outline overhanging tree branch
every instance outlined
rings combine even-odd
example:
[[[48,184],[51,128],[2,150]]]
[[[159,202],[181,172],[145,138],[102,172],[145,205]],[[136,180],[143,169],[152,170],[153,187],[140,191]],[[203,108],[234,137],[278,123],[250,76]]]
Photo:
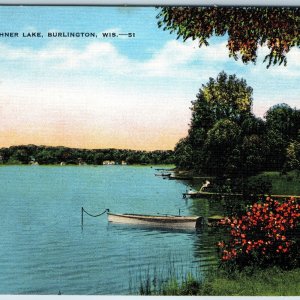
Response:
[[[256,62],[257,58],[257,51],[259,46],[266,45],[270,52],[264,57],[264,62],[267,62],[267,68],[271,65],[276,65],[287,64],[287,59],[286,54],[294,47],[300,48],[300,7],[294,7],[290,8],[286,7],[159,7],[160,11],[157,16],[158,22],[158,26],[173,33],[176,33],[177,38],[181,38],[185,41],[191,39],[199,41],[199,48],[203,45],[209,45],[208,39],[214,36],[221,36],[228,35],[228,41],[227,45],[229,52],[229,56],[237,60],[240,57],[243,63]]]

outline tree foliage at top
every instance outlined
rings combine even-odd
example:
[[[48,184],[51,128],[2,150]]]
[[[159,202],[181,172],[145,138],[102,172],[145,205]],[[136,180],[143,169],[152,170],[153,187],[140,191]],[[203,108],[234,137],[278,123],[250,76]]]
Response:
[[[221,36],[228,35],[228,41],[227,46],[229,50],[229,56],[238,59],[238,53],[244,63],[256,62],[258,47],[266,44],[269,50],[264,61],[268,61],[267,68],[271,65],[282,64],[287,65],[287,60],[286,55],[292,47],[300,47],[300,8],[296,7],[224,7],[161,7],[158,16],[158,26],[170,31],[171,33],[175,32],[178,38],[182,37],[184,41],[190,38],[199,40],[199,46],[208,45],[208,39],[213,36]]]

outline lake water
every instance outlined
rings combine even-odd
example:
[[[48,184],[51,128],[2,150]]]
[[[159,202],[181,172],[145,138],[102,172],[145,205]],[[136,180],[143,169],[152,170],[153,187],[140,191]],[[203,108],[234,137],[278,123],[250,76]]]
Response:
[[[135,227],[108,223],[106,214],[97,219],[84,215],[84,227],[81,231],[81,206],[92,214],[97,214],[107,208],[116,213],[169,214],[177,214],[180,208],[183,215],[208,215],[218,211],[219,207],[206,200],[182,200],[182,194],[186,189],[185,183],[174,180],[167,180],[154,176],[155,168],[130,166],[2,166],[0,170],[0,180],[1,184],[0,195],[1,244],[0,251],[0,294],[76,294],[80,295],[95,294],[112,294],[117,295],[138,293],[140,280],[149,274],[153,276],[163,277],[174,271],[179,277],[189,271],[201,277],[217,263],[215,246],[218,236],[212,228],[206,228],[199,232],[175,231]]]

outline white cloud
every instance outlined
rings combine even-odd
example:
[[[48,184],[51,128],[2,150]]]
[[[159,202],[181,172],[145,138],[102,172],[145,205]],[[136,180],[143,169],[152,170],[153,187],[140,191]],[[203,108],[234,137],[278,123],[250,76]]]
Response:
[[[262,63],[263,59],[268,52],[267,46],[260,47],[258,53],[258,60],[255,66],[251,63],[247,66],[243,65],[241,61],[234,62],[233,57],[228,61],[228,50],[226,46],[226,41],[212,44],[208,47],[202,46],[200,49],[197,41],[186,41],[185,43],[175,40],[167,41],[161,49],[153,49],[151,57],[143,61],[130,58],[120,53],[116,46],[112,42],[104,41],[90,42],[84,48],[79,48],[71,44],[64,44],[50,43],[47,47],[40,49],[33,49],[28,47],[16,48],[4,44],[0,44],[0,57],[3,62],[8,61],[22,61],[23,65],[27,63],[36,65],[38,64],[43,65],[41,69],[49,71],[53,70],[66,71],[83,71],[87,74],[91,72],[120,76],[127,75],[143,77],[166,78],[182,78],[199,81],[214,75],[224,69],[225,63],[229,62],[234,66],[233,69],[242,68],[247,72],[247,76],[260,76],[265,73],[274,78],[278,77],[297,78],[300,74],[300,49],[293,48],[287,55],[288,63],[287,67],[282,66],[272,66],[266,71],[266,63]],[[116,31],[120,28],[112,28],[104,31]],[[28,69],[32,66],[28,64]]]
[[[276,66],[271,65],[268,69],[266,69],[268,62],[263,63],[265,56],[269,54],[269,50],[266,45],[258,49],[258,55],[257,64],[251,68],[251,72],[257,75],[263,72],[267,72],[268,76],[285,78],[283,77],[291,78],[295,78],[300,76],[300,48],[293,48],[286,54],[287,60],[287,64],[285,67],[283,63],[280,65],[274,65]]]
[[[0,44],[0,56],[2,60],[13,60],[28,59],[32,57],[32,51],[28,48],[14,48],[7,46],[4,44]]]
[[[62,60],[55,65],[56,68],[68,70],[69,69],[99,69],[99,70],[118,75],[126,74],[131,72],[130,61],[127,57],[121,55],[117,50],[111,43],[107,42],[103,42],[99,43],[95,42],[89,44],[85,49],[81,50],[77,50],[70,48],[65,48],[61,49],[56,53],[52,51],[47,51],[46,53],[56,60],[55,56],[60,57]]]
[[[205,66],[205,71],[207,74],[207,65],[213,65],[209,68],[215,70],[214,64],[225,60],[228,56],[226,48],[226,43],[221,43],[210,46],[209,51],[204,47],[199,48],[197,41],[188,41],[184,43],[175,40],[167,42],[163,48],[153,55],[151,59],[142,64],[142,68],[150,75],[154,76],[167,77],[178,76],[191,78],[200,77],[204,70],[200,68]]]
[[[88,71],[98,70],[105,73],[118,75],[139,74],[139,76],[156,77],[179,77],[191,78],[200,77],[204,70],[200,68],[204,66],[206,75],[208,70],[206,66],[209,61],[212,64],[223,61],[227,55],[225,44],[223,43],[210,46],[209,51],[203,47],[199,49],[197,42],[193,41],[189,41],[185,43],[178,41],[170,41],[165,44],[163,48],[155,52],[148,60],[142,61],[131,59],[126,56],[121,54],[115,46],[110,42],[92,42],[88,44],[83,49],[73,47],[69,45],[58,46],[53,43],[42,49],[22,48],[15,48],[0,43],[0,55],[1,59],[15,61],[22,60],[22,63],[30,63],[41,64],[49,70],[56,69],[68,71],[77,70],[84,70]],[[215,66],[211,66],[211,71],[215,70]]]

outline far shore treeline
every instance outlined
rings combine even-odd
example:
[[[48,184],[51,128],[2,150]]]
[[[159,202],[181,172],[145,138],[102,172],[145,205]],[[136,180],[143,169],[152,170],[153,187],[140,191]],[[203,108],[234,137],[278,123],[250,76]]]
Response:
[[[48,146],[26,145],[22,145],[18,146],[12,146],[8,148],[0,148],[0,164],[29,164],[52,165],[82,165],[86,164],[90,165],[115,164],[171,164],[174,162],[173,151],[169,150],[142,151],[123,149],[83,149],[71,148],[60,146],[54,147]]]

